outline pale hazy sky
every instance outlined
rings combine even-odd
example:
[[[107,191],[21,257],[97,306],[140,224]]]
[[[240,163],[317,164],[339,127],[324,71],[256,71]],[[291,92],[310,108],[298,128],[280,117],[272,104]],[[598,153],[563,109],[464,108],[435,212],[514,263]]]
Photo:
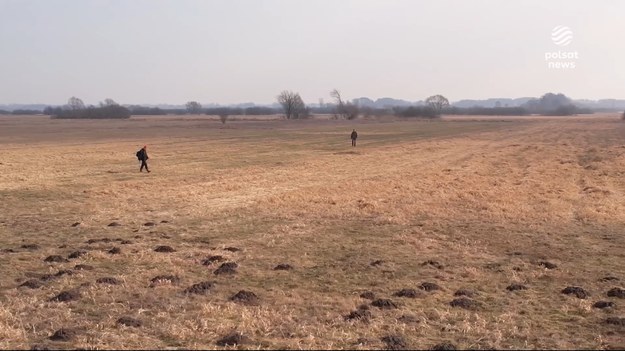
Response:
[[[121,103],[183,103],[192,99],[204,103],[273,102],[280,91],[286,89],[300,92],[306,103],[317,103],[319,98],[329,101],[329,90],[339,88],[345,97],[391,97],[417,101],[439,92],[454,101],[467,98],[539,96],[546,92],[562,92],[574,98],[625,98],[625,1],[459,0],[123,0],[0,0],[0,103],[32,103],[63,104],[72,95],[92,104],[110,97]],[[578,52],[578,56],[573,69],[548,68],[544,53],[555,51]],[[570,27],[573,39],[568,46],[559,46],[552,41],[552,29],[559,25]]]

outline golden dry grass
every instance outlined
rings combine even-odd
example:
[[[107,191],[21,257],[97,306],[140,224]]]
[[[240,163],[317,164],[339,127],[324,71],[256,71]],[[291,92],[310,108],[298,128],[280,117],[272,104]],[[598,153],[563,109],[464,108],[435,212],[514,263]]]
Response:
[[[64,348],[219,348],[215,341],[235,329],[250,339],[240,348],[384,348],[383,336],[401,335],[410,348],[427,348],[448,341],[460,348],[604,348],[625,346],[624,328],[605,324],[607,316],[624,316],[620,299],[605,296],[608,289],[622,285],[619,281],[599,282],[605,275],[625,279],[625,158],[625,127],[616,114],[581,118],[451,118],[440,121],[238,121],[226,124],[200,118],[135,118],[125,121],[61,121],[38,117],[0,118],[0,310],[0,348],[29,348],[35,345]],[[358,297],[365,290],[398,303],[399,309],[383,310],[371,306],[371,321],[346,321],[344,316],[369,301]],[[37,290],[17,286],[25,281],[73,267],[85,263],[95,268],[47,281]],[[209,255],[221,255],[240,264],[235,276],[214,276],[218,264],[206,267],[200,262]],[[473,289],[482,308],[473,311],[449,306],[455,291],[460,288]],[[443,288],[415,299],[391,296],[400,288],[418,288],[423,281],[436,283]],[[134,151],[147,143],[152,174],[139,173]],[[182,290],[201,281],[215,281],[215,288],[206,296],[187,296]],[[260,303],[250,306],[228,301],[239,289],[257,293]],[[83,285],[79,301],[49,302],[57,293]],[[64,263],[45,263],[47,255],[66,255],[77,250],[87,250],[86,256]],[[68,341],[50,341],[49,336],[62,327],[76,329],[76,336]],[[566,286],[581,286],[592,295],[584,300],[559,293]],[[161,274],[179,275],[181,283],[150,286],[150,279]],[[116,325],[122,315],[141,319],[143,326],[136,328]],[[591,307],[598,300],[615,301],[616,307],[604,311]],[[350,148],[348,134],[355,127],[360,135],[358,148]],[[101,277],[117,277],[121,285],[105,285],[94,282]],[[509,292],[505,287],[513,283],[525,284],[528,290]],[[157,245],[172,245],[176,253],[153,252]],[[131,245],[117,241],[86,244],[89,239],[131,240]],[[280,262],[295,266],[290,272],[272,270]],[[430,259],[442,263],[442,269],[422,264]],[[558,266],[550,271],[538,264],[544,260]],[[122,249],[117,256],[106,252],[115,246]],[[39,250],[20,248],[26,244],[38,244]],[[242,249],[237,252],[225,251],[228,246]],[[107,227],[114,220],[122,226]]]

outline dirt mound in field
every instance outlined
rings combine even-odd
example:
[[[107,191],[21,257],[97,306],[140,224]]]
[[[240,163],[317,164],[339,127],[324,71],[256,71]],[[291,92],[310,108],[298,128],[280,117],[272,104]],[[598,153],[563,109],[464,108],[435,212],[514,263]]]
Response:
[[[453,307],[457,307],[466,309],[471,310],[476,310],[480,308],[481,304],[478,302],[474,300],[465,297],[461,297],[453,300],[448,304]]]
[[[407,324],[417,324],[420,322],[418,318],[416,316],[412,315],[403,315],[396,319],[400,322]]]
[[[87,251],[83,250],[78,250],[73,252],[68,255],[68,259],[76,259],[87,254]]]
[[[57,277],[61,277],[65,275],[70,275],[70,276],[75,274],[75,272],[71,270],[60,270],[54,275]]]
[[[377,300],[372,301],[371,305],[375,307],[377,307],[381,309],[395,309],[399,307],[392,301],[388,299],[375,299]]]
[[[402,336],[394,335],[388,335],[390,336],[385,336],[381,338],[382,339],[380,340],[386,344],[386,349],[389,350],[404,350],[408,349],[408,346],[406,341]]]
[[[234,262],[228,262],[224,263],[216,270],[214,272],[215,275],[229,275],[236,274],[237,272],[238,264]]]
[[[259,303],[259,299],[256,294],[250,291],[242,290],[241,290],[231,297],[230,300],[241,304],[252,305],[256,305]]]
[[[506,290],[511,291],[516,291],[525,290],[528,288],[524,285],[520,284],[512,284],[508,286],[507,285]]]
[[[607,324],[621,326],[625,326],[625,318],[621,317],[610,317],[606,319],[605,323]]]
[[[294,269],[294,267],[292,265],[283,263],[282,264],[278,264],[275,268],[274,266],[274,270],[281,270],[285,271]]]
[[[96,283],[101,284],[113,285],[117,285],[121,284],[121,281],[115,278],[111,277],[101,277],[96,280]]]
[[[438,269],[443,269],[444,267],[441,263],[435,260],[428,260],[424,262],[423,261],[422,266],[431,266]]]
[[[178,276],[174,275],[159,275],[154,277],[149,281],[151,282],[150,286],[153,287],[162,284],[168,284],[166,283],[173,284],[178,284],[181,280]]]
[[[216,262],[221,262],[227,259],[220,255],[213,255],[208,257],[202,261],[202,265],[209,266]]]
[[[79,264],[74,267],[75,270],[93,270],[94,268],[94,267],[89,265],[83,264]]]
[[[184,290],[184,293],[189,294],[205,294],[209,292],[214,286],[213,282],[204,281],[206,282],[201,282],[193,285],[189,287]]]
[[[176,250],[169,246],[163,245],[161,246],[159,246],[154,249],[155,252],[165,253],[169,253],[176,252]]]
[[[136,327],[134,328],[140,327],[143,325],[142,321],[128,316],[124,316],[119,318],[116,322],[119,325],[123,325],[129,327]]]
[[[611,308],[615,307],[615,306],[614,302],[608,301],[599,301],[595,303],[594,303],[592,307],[595,308],[602,309],[607,308]]]
[[[411,298],[415,298],[422,297],[424,293],[418,291],[414,289],[403,289],[394,293],[393,296]]]
[[[343,318],[348,321],[350,320],[354,320],[369,321],[372,317],[372,313],[368,310],[361,309],[357,309],[357,310],[351,312]]]
[[[234,331],[224,336],[218,340],[217,340],[216,344],[223,347],[230,346],[235,346],[250,342],[248,341],[250,340],[241,333],[236,331]]]
[[[68,262],[68,260],[59,255],[53,255],[46,257],[44,260],[44,262],[53,263],[61,263]]]
[[[40,281],[35,279],[31,279],[29,280],[28,280],[19,285],[19,287],[24,287],[32,289],[36,289],[42,287],[44,284]]]
[[[557,267],[557,265],[548,261],[540,261],[538,264],[543,267],[550,270],[558,268]]]
[[[462,289],[458,289],[455,293],[454,291],[454,296],[460,296],[473,297],[478,294],[477,293],[476,291],[470,289],[460,288]]]
[[[70,341],[75,338],[75,336],[79,333],[74,329],[64,328],[62,328],[58,330],[48,338],[51,340],[56,341]]]
[[[560,292],[564,293],[562,294],[573,295],[580,299],[585,299],[591,295],[587,292],[587,291],[580,287],[572,286],[571,287],[567,287]]]
[[[607,296],[610,297],[625,298],[625,289],[624,289],[616,287],[611,289],[607,292]]]
[[[600,282],[604,282],[619,281],[619,278],[612,276],[607,276],[599,279]]]
[[[50,301],[59,302],[66,302],[78,300],[81,298],[81,293],[77,290],[66,290],[68,291],[63,291],[56,296],[50,299]]]
[[[366,291],[360,294],[360,296],[361,298],[370,300],[374,300],[375,298],[375,293],[370,291]]]
[[[423,282],[419,287],[419,288],[428,292],[442,290],[442,288],[438,285],[434,283],[428,282]]]
[[[430,350],[438,351],[453,350],[457,350],[456,346],[453,344],[448,342],[444,342],[444,343],[437,344],[430,348]]]

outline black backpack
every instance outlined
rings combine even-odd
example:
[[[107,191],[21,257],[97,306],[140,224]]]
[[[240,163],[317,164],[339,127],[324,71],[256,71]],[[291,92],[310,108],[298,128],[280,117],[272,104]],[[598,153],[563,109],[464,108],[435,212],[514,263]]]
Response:
[[[136,155],[138,159],[139,160],[141,161],[142,160],[143,152],[142,153],[143,149],[142,149],[138,151],[137,151]]]

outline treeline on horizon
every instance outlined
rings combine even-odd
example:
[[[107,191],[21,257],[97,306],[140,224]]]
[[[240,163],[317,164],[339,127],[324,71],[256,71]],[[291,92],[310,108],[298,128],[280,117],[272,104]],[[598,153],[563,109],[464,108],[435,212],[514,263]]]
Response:
[[[505,106],[485,107],[481,106],[467,107],[454,107],[443,95],[435,95],[428,98],[423,105],[407,106],[390,106],[386,108],[361,107],[354,103],[343,101],[339,92],[335,89],[331,94],[335,99],[335,103],[322,106],[306,106],[297,93],[285,91],[277,98],[282,108],[265,106],[241,107],[202,107],[199,103],[191,101],[186,104],[186,108],[167,109],[137,105],[129,105],[123,106],[110,99],[106,99],[97,106],[90,105],[86,106],[79,98],[71,97],[66,105],[58,107],[49,106],[44,109],[43,114],[62,119],[124,119],[134,115],[166,115],[201,114],[221,117],[223,124],[228,116],[251,116],[284,114],[287,119],[296,118],[307,118],[313,115],[332,115],[336,118],[353,119],[359,117],[381,117],[386,116],[436,118],[443,114],[452,115],[474,115],[515,116],[532,115],[567,116],[579,114],[589,114],[597,111],[597,109],[581,108],[575,105],[571,99],[562,94],[547,93],[540,98],[531,100],[520,106],[511,107]],[[0,115],[33,115],[42,113],[38,110],[21,109],[12,111],[0,110]],[[299,108],[300,113],[291,113],[294,108]],[[290,102],[289,97],[298,104]]]

